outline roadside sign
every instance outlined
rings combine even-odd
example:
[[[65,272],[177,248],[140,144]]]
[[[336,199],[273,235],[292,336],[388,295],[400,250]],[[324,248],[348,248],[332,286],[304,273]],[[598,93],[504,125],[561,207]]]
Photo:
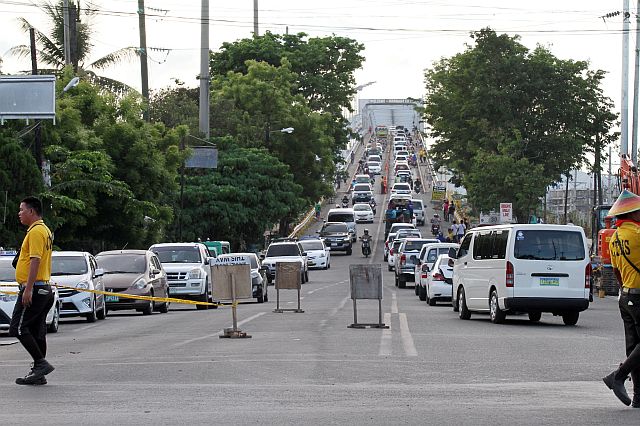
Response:
[[[512,216],[512,203],[500,203],[500,223],[511,223],[513,219]]]
[[[382,272],[380,264],[353,264],[349,266],[350,279],[351,297],[353,302],[354,316],[354,322],[347,328],[390,328],[382,322],[382,308],[381,304],[383,296],[383,291]],[[357,308],[357,299],[378,299],[378,309],[379,307],[378,323],[358,323]]]
[[[213,285],[213,298],[218,301],[223,300],[248,299],[252,299],[252,283],[249,264],[215,264],[215,261],[211,266]],[[235,289],[235,295],[233,294]]]
[[[272,312],[277,313],[282,313],[286,311],[290,311],[298,313],[305,313],[301,308],[301,298],[300,294],[301,288],[301,283],[302,265],[298,262],[276,262],[275,284],[276,292],[276,309]],[[280,289],[290,289],[297,290],[297,309],[288,309],[280,308]]]
[[[212,266],[235,265],[250,265],[250,261],[248,256],[220,256],[222,257],[213,258],[211,264]]]
[[[434,201],[440,201],[444,200],[446,193],[446,186],[437,184],[436,183],[433,187],[431,200]]]

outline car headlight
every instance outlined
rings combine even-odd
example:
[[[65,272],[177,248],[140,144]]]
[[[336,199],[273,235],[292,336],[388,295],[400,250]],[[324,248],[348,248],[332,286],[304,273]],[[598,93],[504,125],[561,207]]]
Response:
[[[344,239],[344,242],[349,242],[350,241],[350,237],[349,239],[348,237]]]
[[[188,277],[190,279],[201,279],[202,277],[202,270],[200,269],[194,269],[190,271],[189,270]]]
[[[144,279],[142,278],[138,280],[133,284],[132,288],[137,289],[143,289],[146,285],[146,283]]]
[[[88,289],[90,286],[88,282],[86,281],[80,281],[76,286],[76,288],[81,289]]]

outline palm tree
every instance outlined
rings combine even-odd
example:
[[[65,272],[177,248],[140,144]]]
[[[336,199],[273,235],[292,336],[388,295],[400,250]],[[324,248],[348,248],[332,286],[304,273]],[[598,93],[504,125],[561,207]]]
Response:
[[[87,61],[93,46],[90,41],[92,32],[90,26],[87,22],[79,22],[80,6],[69,0],[69,9],[70,21],[76,16],[76,44],[72,58],[72,63],[78,76],[83,77],[109,91],[121,94],[136,90],[126,84],[116,80],[96,74],[95,70],[102,70],[124,60],[129,60],[138,55],[138,47],[124,47],[92,62]],[[36,43],[39,61],[52,68],[38,70],[42,73],[59,74],[65,65],[64,46],[64,33],[63,0],[58,0],[55,4],[48,2],[42,3],[40,7],[51,19],[53,26],[49,36],[35,28]],[[30,47],[26,45],[20,45],[11,48],[8,53],[21,57],[30,57]],[[18,20],[23,31],[28,33],[30,28],[34,28],[26,19],[21,17]],[[90,17],[94,14],[91,10],[83,9],[83,16]]]

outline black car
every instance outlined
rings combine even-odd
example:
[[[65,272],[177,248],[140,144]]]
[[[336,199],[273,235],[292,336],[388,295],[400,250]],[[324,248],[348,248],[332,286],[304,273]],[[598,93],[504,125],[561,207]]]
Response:
[[[324,241],[326,246],[332,251],[345,251],[347,255],[352,255],[352,248],[351,237],[346,224],[342,222],[325,222],[321,230],[318,231],[319,235]]]

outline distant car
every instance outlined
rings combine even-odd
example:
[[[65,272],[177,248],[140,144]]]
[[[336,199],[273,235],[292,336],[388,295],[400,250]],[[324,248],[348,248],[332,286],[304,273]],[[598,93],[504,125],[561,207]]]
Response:
[[[371,161],[367,161],[367,166],[371,174],[372,173],[377,175],[381,174],[382,169],[381,164],[380,162]]]
[[[374,222],[374,215],[373,211],[371,207],[368,203],[357,203],[353,205],[353,209],[355,213],[357,223],[361,223],[365,222],[372,223]]]
[[[452,297],[452,287],[453,267],[448,265],[449,256],[445,254],[440,255],[429,272],[427,272],[426,285],[421,287],[420,300],[426,300],[430,306],[435,306],[437,301],[451,301]],[[425,296],[423,299],[423,291]]]
[[[307,254],[308,262],[308,268],[330,269],[330,249],[327,247],[322,239],[316,238],[318,239],[311,239],[300,241],[300,243]],[[348,232],[346,234],[348,238]]]
[[[425,210],[423,205],[423,201],[420,199],[412,199],[414,216],[416,223],[416,225],[423,226],[425,225]]]
[[[394,160],[396,164],[402,162],[408,162],[408,155],[401,155],[399,151],[397,154],[396,152],[395,160]]]
[[[403,223],[393,223],[385,241],[384,252],[384,260],[388,262],[388,257],[389,251],[398,231],[402,229],[415,229],[415,226],[413,224]]]
[[[14,255],[0,256],[0,331],[8,331],[14,309],[18,296],[14,294],[8,294],[2,291],[14,293],[19,291],[15,277],[15,270],[12,265]],[[59,327],[60,311],[60,307],[61,303],[59,297],[58,290],[55,286],[51,286],[54,296],[54,302],[46,317],[47,331],[50,333],[56,333]]]
[[[103,276],[104,270],[98,266],[95,258],[89,252],[69,251],[56,251],[52,252],[51,281],[71,288],[58,288],[61,301],[61,317],[78,316],[84,316],[88,322],[94,322],[98,319],[106,319],[107,309],[105,301],[105,296],[82,291],[83,289],[104,291]]]
[[[410,237],[405,237],[403,241],[398,248],[394,261],[395,281],[396,286],[400,288],[405,288],[407,282],[415,282],[415,277],[414,272],[415,266],[418,262],[418,255],[423,245],[428,244],[432,241],[427,239]],[[396,238],[404,232],[399,231]]]
[[[104,271],[104,284],[107,291],[112,292],[143,296],[152,296],[164,298],[170,297],[167,276],[158,257],[152,252],[148,250],[114,250],[99,253],[96,257],[98,264]],[[144,315],[151,315],[154,310],[164,313],[168,312],[169,302],[157,303],[153,301],[130,299],[108,294],[105,298],[108,310],[127,310],[134,309]]]
[[[410,238],[422,238],[421,232],[419,230],[415,229],[399,229],[396,233],[395,238],[393,239]],[[432,241],[434,240],[429,240]]]
[[[327,248],[332,251],[345,251],[347,255],[352,255],[352,245],[351,236],[347,224],[343,222],[325,222],[322,227],[318,232],[319,236],[324,242]]]
[[[408,163],[406,162],[396,162],[394,166],[394,172],[396,172],[396,173],[401,170],[410,171],[410,167]]]
[[[403,195],[411,195],[411,190],[412,192],[411,186],[407,183],[395,183],[391,188],[390,194],[392,195],[396,194]]]
[[[395,265],[395,256],[397,253],[399,247],[404,240],[402,239],[395,239],[390,244],[389,253],[388,251],[387,259],[388,267],[388,271],[394,271]]]
[[[220,255],[217,259],[231,258],[236,257],[245,257],[249,258],[251,272],[250,272],[252,284],[252,297],[255,298],[258,303],[268,302],[268,286],[266,281],[261,274],[261,263],[258,257],[255,253],[232,253]]]
[[[357,184],[366,183],[366,184],[370,184],[371,179],[369,175],[363,174],[359,174],[354,177],[356,185]]]
[[[458,250],[459,244],[455,243],[442,243],[436,240],[434,242],[423,246],[418,256],[418,261],[415,266],[414,274],[417,285],[415,294],[420,297],[422,301],[426,300],[426,279],[433,266],[440,255],[447,254],[451,248]]]
[[[352,192],[352,204],[361,203],[368,203],[373,196],[373,192],[370,183],[361,183],[355,185]]]
[[[382,159],[380,155],[369,155],[367,159],[368,162],[374,162],[381,163],[382,161]]]
[[[262,260],[262,264],[266,269],[266,273],[269,284],[275,279],[276,269],[276,262],[299,262],[301,269],[301,283],[303,284],[308,281],[309,277],[308,272],[308,265],[307,254],[304,250],[300,242],[296,241],[284,241],[270,244]]]

